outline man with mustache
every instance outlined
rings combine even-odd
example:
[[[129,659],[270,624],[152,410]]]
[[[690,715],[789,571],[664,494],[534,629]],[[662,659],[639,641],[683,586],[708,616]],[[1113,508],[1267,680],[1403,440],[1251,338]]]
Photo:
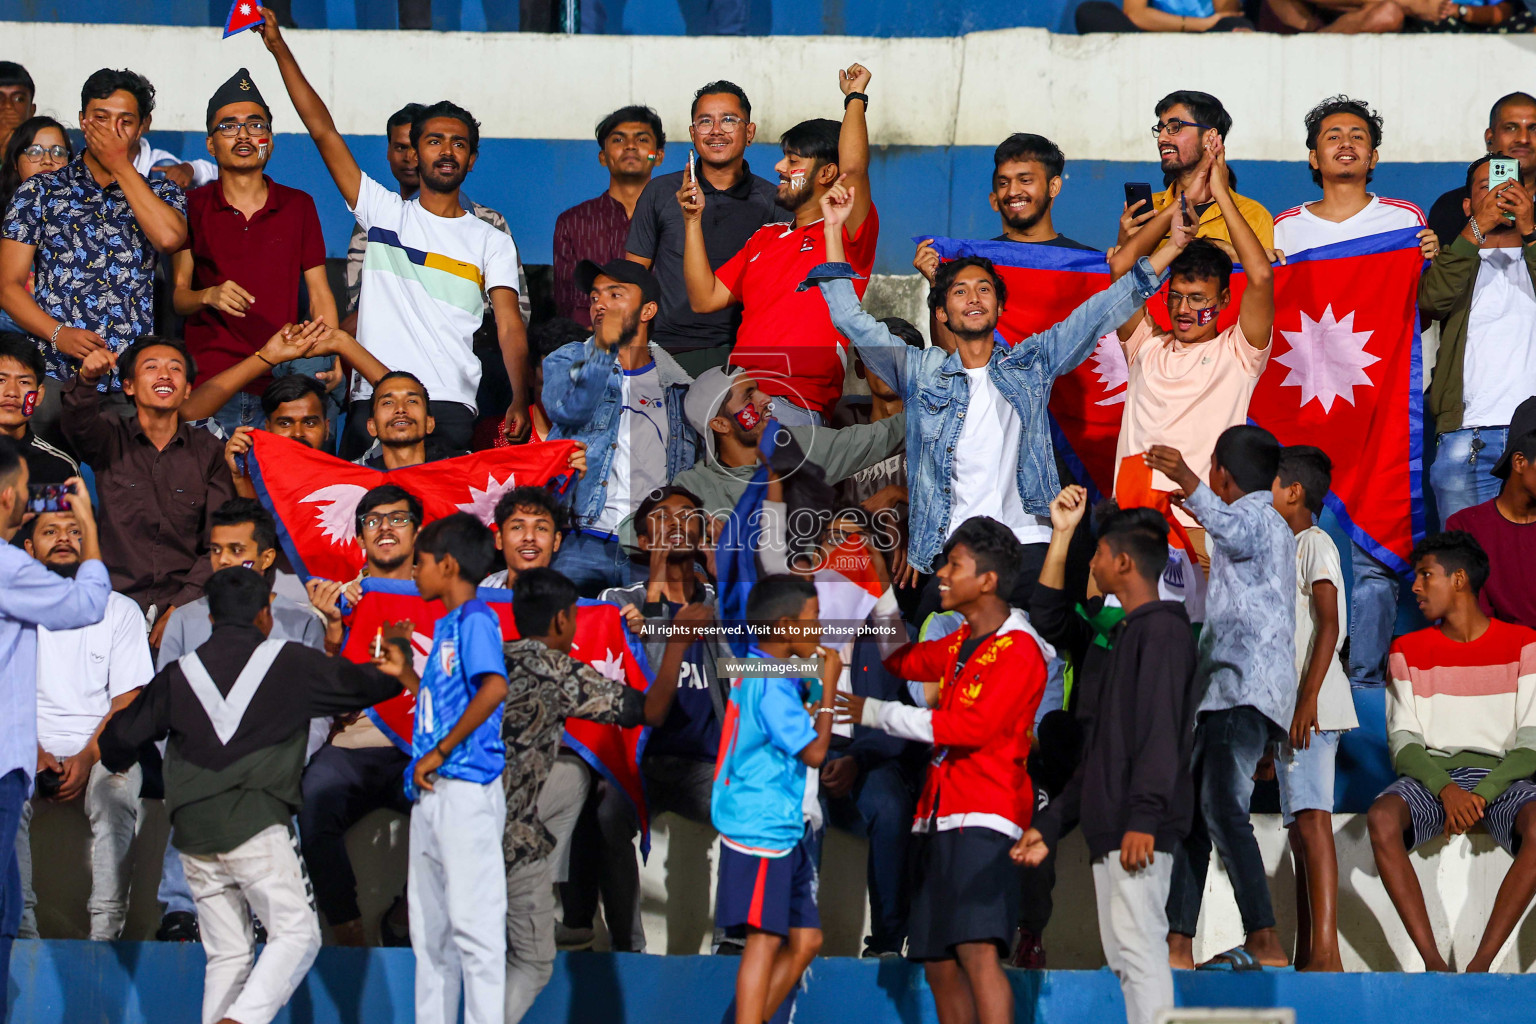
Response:
[[[623,256],[653,271],[661,287],[661,302],[654,329],[655,338],[692,375],[726,363],[740,320],[739,310],[729,307],[705,315],[691,309],[684,274],[686,228],[684,216],[675,199],[678,189],[692,179],[708,199],[711,213],[701,224],[709,266],[722,266],[759,228],[778,219],[774,185],[751,172],[744,155],[756,132],[750,100],[740,85],[720,79],[702,86],[692,99],[689,134],[697,160],[687,169],[652,178],[635,205]]]
[[[740,304],[743,317],[729,362],[751,373],[762,390],[773,397],[773,416],[785,426],[827,423],[842,391],[848,342],[834,328],[823,303],[796,288],[819,262],[826,247],[819,200],[839,181],[855,196],[844,230],[848,259],[857,274],[856,289],[861,298],[873,265],[880,220],[869,197],[869,147],[866,117],[870,71],[857,63],[838,73],[845,109],[843,123],[818,118],[795,125],[780,138],[784,157],[775,167],[780,179],[775,202],[792,216],[791,224],[763,227],[723,266],[713,269],[704,245],[703,221],[706,199],[696,183],[685,181],[677,196],[687,227],[684,272],[690,306],[695,312],[710,313]]]
[[[619,538],[620,528],[647,494],[694,464],[697,439],[684,414],[684,399],[692,379],[648,334],[659,307],[660,289],[656,278],[638,263],[616,259],[603,267],[584,260],[576,269],[578,285],[588,291],[594,332],[586,342],[568,344],[551,355],[545,363],[543,404],[553,426],[551,438],[581,440],[595,456],[592,468],[578,483],[574,512],[575,527],[556,557],[554,567],[574,583],[583,597],[594,597],[605,588],[633,583],[636,573]]]
[[[363,345],[389,367],[414,374],[436,397],[429,428],[446,447],[461,451],[470,447],[482,368],[472,344],[488,301],[496,316],[498,342],[514,395],[504,418],[509,435],[516,440],[527,436],[527,339],[518,307],[518,256],[512,238],[466,212],[460,201],[460,189],[478,156],[479,124],[467,110],[445,100],[419,110],[411,128],[421,192],[408,201],[363,173],[319,95],[307,81],[278,29],[275,16],[264,8],[263,40],[275,58],[291,98],[349,208],[368,235],[368,253],[362,277],[357,334]],[[372,390],[366,383],[353,381],[352,415],[361,415]]]
[[[216,374],[256,351],[283,325],[299,322],[300,289],[307,288],[309,317],[336,327],[339,314],[326,276],[324,243],[314,202],[308,194],[276,183],[264,173],[275,141],[270,108],[243,67],[215,91],[206,109],[207,149],[219,166],[219,179],[192,191],[187,198],[188,237],[186,247],[173,257],[175,312],[187,318],[184,333],[190,351],[206,373]],[[249,382],[212,416],[228,434],[241,426],[260,426],[263,420],[258,397],[270,380],[271,366],[265,374]],[[334,357],[318,366],[328,387],[341,383]]]
[[[1514,158],[1518,163],[1521,182],[1528,190],[1536,189],[1536,98],[1525,92],[1512,92],[1501,97],[1492,105],[1484,135],[1485,149],[1488,154],[1501,154]],[[1468,217],[1462,206],[1469,194],[1465,183],[1459,183],[1435,200],[1428,213],[1428,225],[1447,245],[1465,226]]]
[[[154,673],[138,607],[121,594],[110,594],[103,620],[91,626],[63,630],[38,629],[37,763],[39,772],[57,772],[58,789],[49,797],[39,793],[23,810],[16,850],[21,871],[24,905],[21,935],[37,938],[29,833],[31,817],[48,804],[65,804],[83,796],[83,808],[91,826],[90,938],[98,942],[119,939],[127,915],[132,847],[139,816],[140,769],[136,766],[118,775],[100,765],[99,735],[112,715],[132,702]],[[57,576],[73,580],[83,561],[83,530],[73,510],[42,513],[22,528],[24,550]]]

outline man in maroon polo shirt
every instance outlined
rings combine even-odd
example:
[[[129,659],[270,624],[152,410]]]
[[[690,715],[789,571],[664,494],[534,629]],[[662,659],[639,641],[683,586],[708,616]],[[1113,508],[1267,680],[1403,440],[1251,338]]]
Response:
[[[827,259],[819,199],[840,179],[854,193],[854,207],[843,230],[848,260],[861,278],[854,286],[861,298],[874,262],[880,220],[870,200],[868,131],[866,121],[868,70],[856,63],[838,73],[845,109],[843,122],[815,118],[791,127],[780,139],[784,156],[774,168],[780,177],[775,203],[792,217],[792,223],[771,223],[757,230],[736,255],[712,271],[703,233],[704,195],[686,176],[677,194],[685,222],[684,274],[689,305],[695,313],[711,313],[739,303],[742,317],[729,364],[750,371],[760,390],[773,397],[773,414],[785,427],[827,423],[842,393],[849,342],[836,331],[824,304],[817,304],[811,291],[796,291],[811,269]]]
[[[555,313],[591,328],[589,296],[580,289],[575,280],[575,267],[585,259],[601,267],[616,259],[623,259],[635,207],[655,169],[662,161],[666,138],[660,117],[651,107],[625,106],[605,117],[596,129],[600,163],[609,171],[610,181],[606,191],[559,214],[553,234]]]
[[[300,283],[308,288],[308,317],[337,326],[337,306],[326,277],[324,244],[315,205],[309,194],[273,182],[264,172],[274,144],[270,110],[244,67],[217,90],[207,106],[207,148],[219,167],[219,179],[188,193],[188,246],[174,256],[175,311],[186,318],[184,340],[203,373],[211,377],[252,355],[285,324],[299,322]],[[263,374],[225,404],[213,417],[228,435],[241,426],[262,426],[261,394],[273,378]],[[309,370],[330,388],[340,382],[340,369],[331,359],[310,366],[306,360],[283,365],[285,370]]]

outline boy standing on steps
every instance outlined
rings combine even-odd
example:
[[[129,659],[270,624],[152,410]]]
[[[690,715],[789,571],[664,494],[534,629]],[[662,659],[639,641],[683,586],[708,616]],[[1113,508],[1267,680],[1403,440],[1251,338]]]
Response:
[[[1193,968],[1192,952],[1213,840],[1233,886],[1246,937],[1244,944],[1215,957],[1208,966],[1217,969],[1250,969],[1289,963],[1278,937],[1265,868],[1249,815],[1254,773],[1265,754],[1290,729],[1296,700],[1294,665],[1296,543],[1291,528],[1274,508],[1271,490],[1278,471],[1282,445],[1268,432],[1256,426],[1240,425],[1226,428],[1215,441],[1207,486],[1174,448],[1153,444],[1146,453],[1146,463],[1180,488],[1173,496],[1207,533],[1211,563],[1205,625],[1199,638],[1198,701],[1193,765],[1199,813],[1176,859],[1168,907],[1170,966]]]
[[[1036,796],[1026,768],[1033,725],[1046,681],[1045,659],[1053,653],[1031,628],[1024,612],[1007,604],[1022,560],[1022,548],[1011,529],[993,518],[978,516],[965,520],[947,541],[936,577],[942,608],[961,612],[966,623],[950,636],[903,646],[886,661],[886,667],[902,679],[938,685],[932,709],[838,692],[839,719],[935,746],[913,831],[927,835],[917,855],[925,867],[909,911],[907,958],[923,963],[941,1024],[1012,1024],[1014,995],[1001,966],[1017,926],[1020,895],[1019,873],[1008,854],[1030,824]]]
[[[415,581],[423,601],[441,600],[447,611],[434,625],[433,647],[424,674],[418,679],[412,667],[392,660],[390,669],[417,695],[410,764],[406,770],[405,792],[415,805],[411,813],[407,896],[411,942],[415,955],[415,1011],[417,1024],[450,1024],[457,1019],[462,988],[465,1024],[501,1024],[504,1012],[507,890],[500,851],[505,819],[505,795],[500,781],[506,763],[500,723],[507,689],[499,619],[475,592],[496,561],[495,541],[486,526],[468,513],[457,513],[424,526],[415,542]]]
[[[1359,725],[1339,651],[1346,631],[1340,554],[1330,537],[1313,520],[1321,514],[1331,479],[1331,462],[1326,453],[1312,446],[1289,446],[1282,451],[1278,476],[1273,487],[1273,504],[1295,534],[1297,546],[1295,665],[1299,688],[1288,739],[1275,762],[1282,809],[1296,871],[1297,929],[1297,970],[1342,971],[1337,939],[1338,870],[1332,822],[1336,754],[1343,733]]]
[[[816,860],[803,814],[807,767],[819,770],[829,746],[841,661],[837,654],[820,646],[820,612],[816,586],[807,580],[783,574],[764,577],[753,586],[747,602],[747,621],[758,637],[749,649],[748,658],[766,660],[762,675],[742,677],[731,689],[721,741],[711,804],[712,822],[721,836],[715,927],[746,927],[746,941],[736,979],[735,1024],[760,1024],[771,1019],[821,948],[822,938],[818,909]],[[799,678],[772,674],[774,661],[821,656],[821,692],[809,717]]]

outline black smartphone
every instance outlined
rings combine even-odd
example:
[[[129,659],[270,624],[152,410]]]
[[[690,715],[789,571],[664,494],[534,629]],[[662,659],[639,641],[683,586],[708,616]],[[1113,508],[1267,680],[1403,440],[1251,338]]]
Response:
[[[1132,214],[1152,212],[1152,190],[1150,184],[1145,182],[1125,182],[1124,187],[1125,202]],[[1146,209],[1137,209],[1145,204]]]
[[[29,484],[27,511],[35,513],[60,512],[69,511],[70,507],[66,500],[71,488],[64,484]]]

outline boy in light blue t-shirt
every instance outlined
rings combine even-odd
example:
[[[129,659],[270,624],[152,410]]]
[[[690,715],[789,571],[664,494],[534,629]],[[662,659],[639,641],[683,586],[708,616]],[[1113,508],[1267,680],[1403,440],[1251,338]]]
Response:
[[[465,1024],[500,1024],[504,1015],[506,886],[501,846],[505,820],[505,794],[500,780],[506,764],[500,723],[507,690],[500,623],[494,612],[475,596],[478,582],[490,571],[497,557],[492,533],[475,517],[460,512],[427,525],[417,537],[415,579],[423,600],[441,600],[449,611],[435,623],[433,647],[421,679],[399,654],[391,655],[388,670],[417,693],[410,766],[406,770],[405,791],[415,804],[411,817],[407,895],[412,946],[416,957],[415,1018],[418,1024],[455,1024],[463,989]]]
[[[822,937],[816,901],[816,858],[808,840],[803,810],[807,766],[819,769],[830,745],[834,695],[842,666],[837,654],[820,646],[819,602],[814,584],[792,576],[775,574],[755,584],[748,599],[747,619],[760,638],[748,656],[768,660],[822,656],[822,692],[813,717],[807,714],[801,679],[762,675],[742,678],[732,687],[724,723],[711,804],[712,821],[722,838],[715,924],[720,928],[745,927],[747,935],[736,984],[736,1022],[755,1024],[771,1019],[820,949]]]

